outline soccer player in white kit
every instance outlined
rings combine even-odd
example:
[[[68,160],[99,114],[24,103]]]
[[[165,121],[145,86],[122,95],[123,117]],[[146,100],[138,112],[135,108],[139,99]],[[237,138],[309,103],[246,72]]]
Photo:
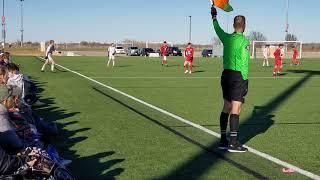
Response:
[[[47,64],[51,64],[51,71],[54,72],[55,62],[53,59],[53,53],[56,52],[60,53],[61,55],[61,52],[56,51],[54,44],[54,40],[50,40],[49,43],[49,45],[46,51],[45,63],[43,65],[41,70],[43,73]]]
[[[111,60],[113,64],[113,68],[115,65],[115,59],[116,49],[114,43],[112,43],[110,47],[108,49],[108,59],[109,59],[107,63],[108,68],[109,67]]]
[[[263,63],[263,67],[267,66],[268,67],[269,67],[269,63],[270,49],[270,45],[266,45],[263,50],[263,59],[264,57]]]

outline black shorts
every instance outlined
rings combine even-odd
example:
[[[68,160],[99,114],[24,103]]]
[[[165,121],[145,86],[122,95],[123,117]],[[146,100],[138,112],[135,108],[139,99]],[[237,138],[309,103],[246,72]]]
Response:
[[[248,91],[248,80],[243,80],[241,73],[242,72],[230,70],[227,69],[223,71],[221,79],[221,85],[223,93],[223,98],[228,101],[230,102],[233,101],[238,101],[244,103],[245,101],[245,96],[247,95]]]

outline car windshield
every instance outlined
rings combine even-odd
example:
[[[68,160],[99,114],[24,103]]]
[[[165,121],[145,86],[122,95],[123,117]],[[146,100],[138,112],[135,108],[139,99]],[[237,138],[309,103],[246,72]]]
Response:
[[[123,49],[123,47],[116,47],[116,49]]]
[[[130,49],[135,50],[139,49],[137,48],[139,47],[130,47]]]
[[[172,50],[177,51],[180,49],[177,47],[172,47]]]
[[[155,51],[151,48],[146,48],[145,51],[151,53]]]

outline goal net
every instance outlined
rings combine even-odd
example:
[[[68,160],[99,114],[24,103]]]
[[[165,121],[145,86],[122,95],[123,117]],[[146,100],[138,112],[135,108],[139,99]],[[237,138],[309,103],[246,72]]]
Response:
[[[292,58],[293,52],[293,48],[291,47],[295,47],[298,49],[299,53],[299,59],[303,58],[302,57],[302,42],[300,41],[253,41],[252,44],[252,55],[251,55],[253,59],[262,58],[263,58],[263,50],[265,46],[269,46],[270,48],[270,57],[268,58],[273,58],[273,54],[280,43],[284,45],[285,52],[285,56],[284,57],[285,59],[289,59]]]

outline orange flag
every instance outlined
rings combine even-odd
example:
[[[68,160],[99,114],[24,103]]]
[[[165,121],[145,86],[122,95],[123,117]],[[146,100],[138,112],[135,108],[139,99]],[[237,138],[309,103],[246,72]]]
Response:
[[[233,9],[231,5],[229,4],[229,0],[210,0],[212,4],[213,4],[217,7],[227,12],[229,12],[233,11]]]

